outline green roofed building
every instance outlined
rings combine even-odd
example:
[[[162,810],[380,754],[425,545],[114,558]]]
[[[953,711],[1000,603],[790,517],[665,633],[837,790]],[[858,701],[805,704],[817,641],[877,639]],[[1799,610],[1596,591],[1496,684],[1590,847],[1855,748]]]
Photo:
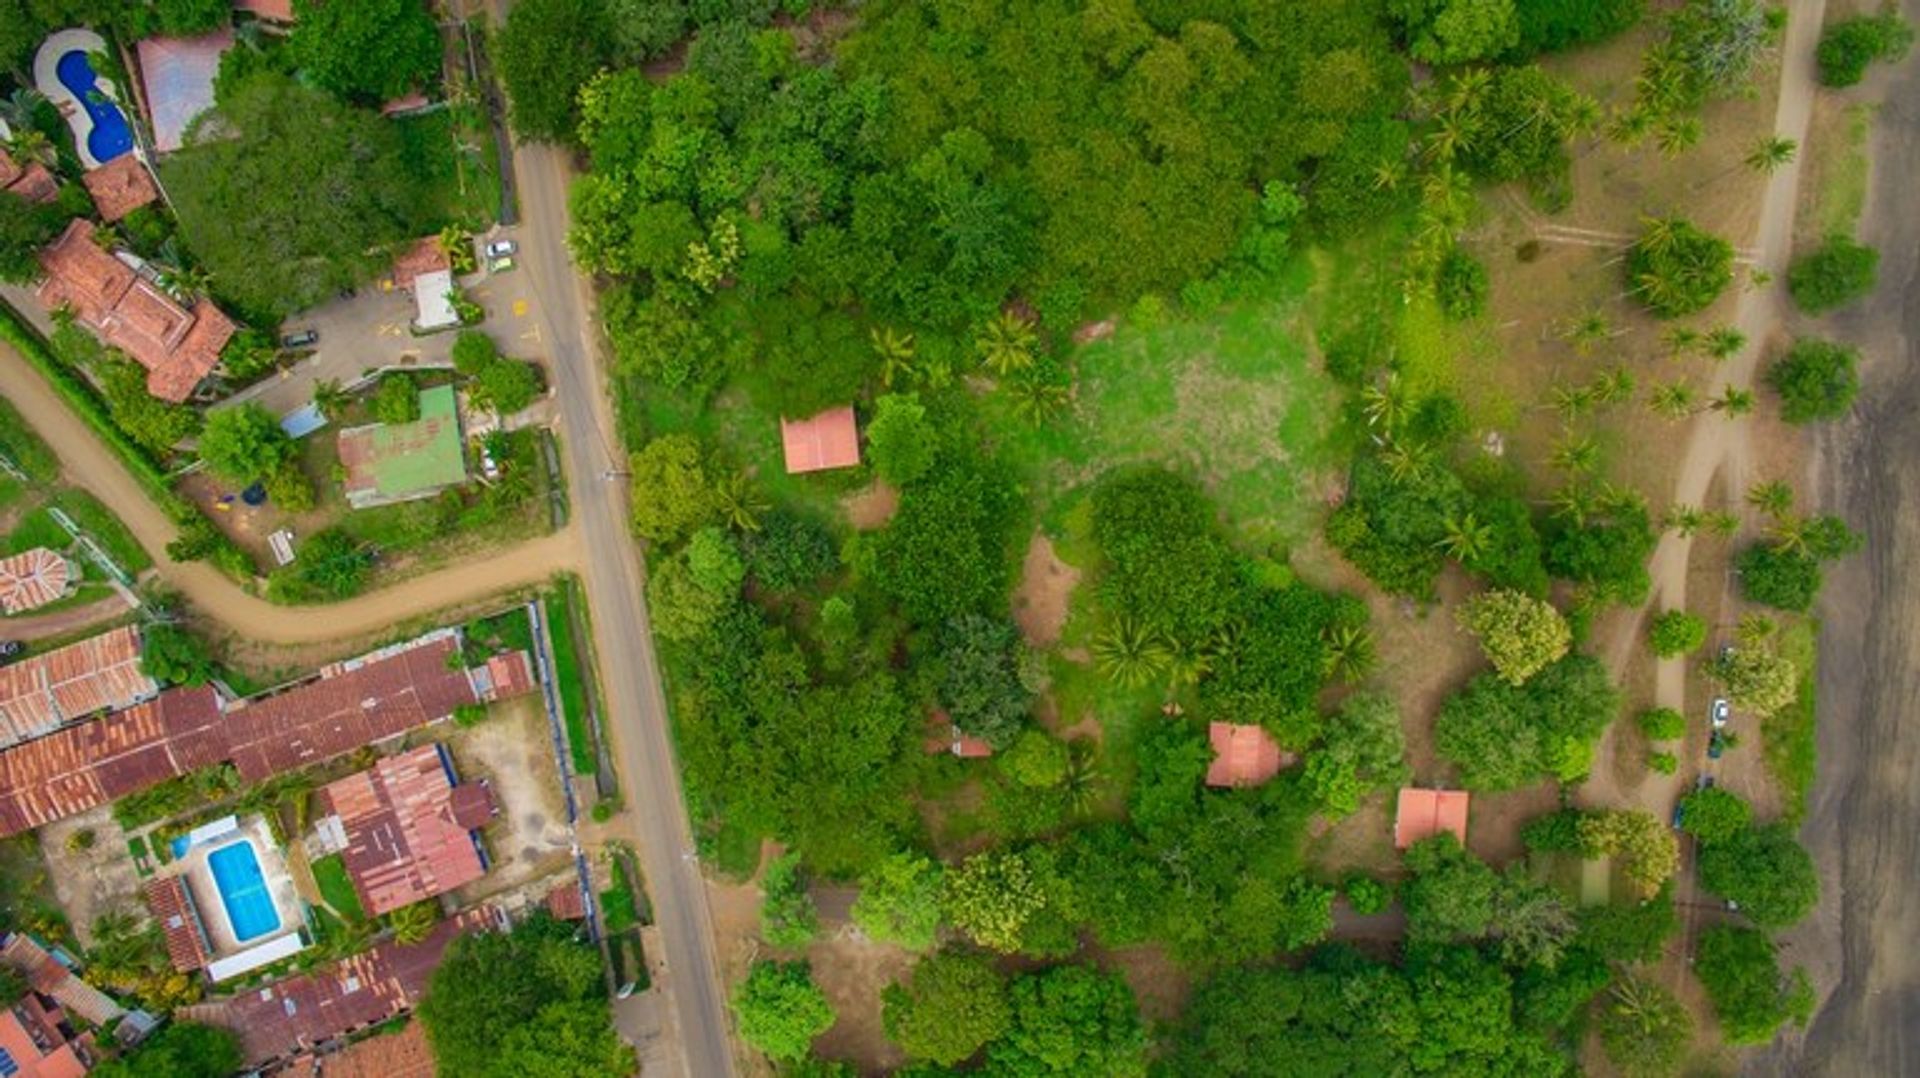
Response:
[[[345,494],[353,508],[364,508],[428,497],[447,487],[464,483],[468,478],[465,450],[455,392],[449,385],[420,391],[420,419],[406,424],[372,424],[338,432],[338,455],[346,473]]]

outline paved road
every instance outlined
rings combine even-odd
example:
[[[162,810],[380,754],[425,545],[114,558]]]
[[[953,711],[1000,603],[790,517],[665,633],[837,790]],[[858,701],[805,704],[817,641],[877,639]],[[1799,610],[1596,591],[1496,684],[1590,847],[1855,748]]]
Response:
[[[1814,918],[1787,935],[1786,958],[1810,966],[1825,1000],[1805,1036],[1789,1036],[1754,1062],[1753,1072],[1782,1075],[1908,1075],[1920,1073],[1920,950],[1920,800],[1913,791],[1920,770],[1920,743],[1908,718],[1920,686],[1920,526],[1913,507],[1920,501],[1920,383],[1914,377],[1920,354],[1920,221],[1913,199],[1913,177],[1920,168],[1920,62],[1910,61],[1892,72],[1879,73],[1856,98],[1883,102],[1876,120],[1871,194],[1863,234],[1881,252],[1880,287],[1868,300],[1827,320],[1818,330],[1860,344],[1864,351],[1863,390],[1853,416],[1821,431],[1811,479],[1824,511],[1839,512],[1868,534],[1866,551],[1831,570],[1820,607],[1819,766],[1804,837],[1820,864],[1824,896]],[[1920,2],[1907,0],[1907,16],[1920,15]]]
[[[643,568],[629,531],[624,458],[616,443],[608,393],[603,386],[585,291],[565,249],[568,166],[563,156],[547,147],[520,146],[514,156],[524,221],[515,232],[555,386],[575,522],[581,531],[585,583],[604,688],[604,711],[627,804],[624,819],[641,856],[664,947],[671,1020],[668,1041],[679,1053],[678,1067],[693,1078],[721,1078],[734,1072],[704,880],[696,861],[667,724],[664,696],[645,605]]]

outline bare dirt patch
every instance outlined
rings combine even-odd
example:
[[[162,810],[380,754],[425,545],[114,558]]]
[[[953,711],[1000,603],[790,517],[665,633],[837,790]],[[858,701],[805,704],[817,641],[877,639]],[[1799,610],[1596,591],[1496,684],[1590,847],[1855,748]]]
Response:
[[[1020,584],[1013,602],[1013,616],[1027,642],[1036,647],[1049,647],[1058,642],[1068,617],[1072,594],[1080,579],[1081,572],[1058,557],[1050,540],[1036,529],[1024,558]]]
[[[849,924],[830,926],[807,951],[816,981],[829,998],[836,1015],[835,1024],[815,1042],[815,1050],[825,1058],[853,1062],[865,1075],[891,1072],[906,1062],[903,1054],[885,1035],[881,1017],[881,993],[887,985],[906,978],[919,957],[912,952],[869,940]]]
[[[100,915],[111,912],[140,912],[139,879],[128,849],[125,832],[113,818],[110,806],[105,806],[49,824],[40,830],[39,837],[51,884],[81,944],[92,944],[92,926]],[[88,831],[94,836],[90,848],[81,848],[72,838]]]
[[[841,503],[852,527],[859,531],[873,531],[884,527],[891,519],[899,504],[899,491],[883,481],[876,479],[871,485],[844,497]]]
[[[570,844],[557,768],[548,738],[547,721],[536,695],[492,705],[488,719],[470,728],[435,728],[454,754],[463,781],[488,780],[500,811],[483,833],[494,863],[486,877],[456,894],[462,906],[564,869],[570,859]]]

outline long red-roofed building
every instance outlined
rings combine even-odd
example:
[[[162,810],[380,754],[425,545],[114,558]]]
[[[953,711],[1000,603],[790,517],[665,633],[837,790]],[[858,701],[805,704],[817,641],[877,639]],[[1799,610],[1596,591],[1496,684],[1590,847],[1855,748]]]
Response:
[[[1453,834],[1463,847],[1466,842],[1469,802],[1468,792],[1410,788],[1399,790],[1395,827],[1395,848],[1403,850],[1418,842],[1442,833]]]
[[[321,790],[321,833],[344,841],[343,862],[367,915],[377,916],[479,880],[489,864],[477,833],[496,811],[491,793],[483,784],[458,784],[450,756],[439,744],[428,744],[380,761],[372,768],[340,779]]]
[[[153,397],[175,403],[185,402],[219,362],[221,351],[238,327],[209,301],[202,299],[191,308],[184,307],[125,262],[97,244],[92,223],[78,218],[38,257],[45,276],[37,294],[48,309],[67,307],[108,345],[122,350],[148,371],[147,390]]]
[[[212,687],[167,689],[154,699],[114,713],[96,721],[70,726],[0,752],[0,836],[20,833],[86,811],[196,769],[217,763],[226,756],[218,697]]]
[[[0,667],[0,746],[14,744],[104,711],[123,709],[158,695],[161,686],[139,668],[141,645],[138,630],[129,625]]]

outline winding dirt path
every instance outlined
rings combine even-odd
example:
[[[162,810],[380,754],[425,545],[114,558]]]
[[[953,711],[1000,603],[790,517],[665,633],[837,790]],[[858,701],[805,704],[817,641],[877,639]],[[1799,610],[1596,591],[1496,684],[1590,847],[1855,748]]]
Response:
[[[79,606],[71,607],[46,614],[18,616],[0,620],[0,637],[34,639],[63,636],[94,624],[107,621],[125,614],[129,611],[129,603],[116,594]]]
[[[248,593],[205,562],[177,562],[166,555],[166,546],[179,534],[176,526],[84,422],[61,401],[46,380],[13,349],[0,344],[0,388],[59,457],[66,481],[85,489],[113,510],[153,557],[159,577],[201,612],[241,637],[269,644],[305,644],[382,631],[427,611],[515,587],[542,582],[559,570],[575,568],[581,561],[577,530],[573,527],[462,562],[341,603],[300,607],[279,606]]]

